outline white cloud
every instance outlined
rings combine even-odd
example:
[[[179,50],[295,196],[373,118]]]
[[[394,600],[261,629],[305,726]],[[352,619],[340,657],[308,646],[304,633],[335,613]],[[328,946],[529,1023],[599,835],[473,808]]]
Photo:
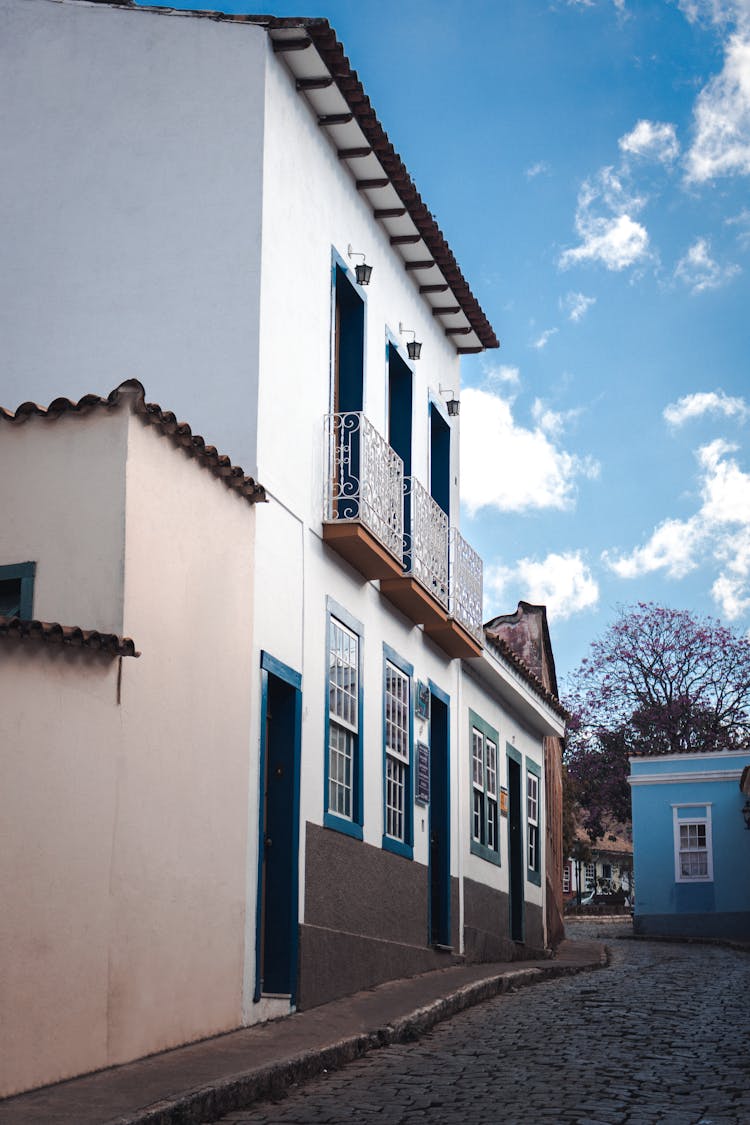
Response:
[[[580,407],[560,412],[551,410],[541,399],[537,398],[532,405],[532,417],[539,430],[554,438],[560,438],[568,422],[578,417],[581,412]]]
[[[648,251],[648,234],[644,226],[626,215],[622,215],[615,218],[589,218],[584,222],[575,221],[578,232],[584,240],[580,246],[566,250],[560,258],[561,267],[566,268],[577,262],[588,260],[594,261],[599,260],[610,270],[619,271],[645,258]]]
[[[738,448],[720,438],[698,449],[697,456],[700,473],[700,508],[687,520],[668,519],[658,525],[645,544],[624,555],[603,554],[603,560],[620,578],[627,579],[661,570],[671,577],[678,579],[704,564],[718,571],[712,586],[712,594],[721,613],[729,620],[735,620],[750,608],[750,475],[741,468],[734,456]]]
[[[666,407],[663,412],[664,420],[673,428],[679,427],[689,420],[709,414],[733,418],[743,422],[750,418],[750,406],[740,397],[729,396],[720,389],[712,392],[698,392],[683,396]]]
[[[627,154],[658,161],[665,164],[673,162],[680,151],[674,125],[670,123],[661,123],[640,119],[631,132],[620,138],[618,143],[621,150]]]
[[[581,261],[600,261],[608,270],[619,271],[647,258],[649,254],[649,237],[646,228],[632,217],[642,209],[646,202],[645,198],[631,192],[626,187],[621,176],[610,167],[605,167],[592,179],[584,182],[579,193],[575,222],[576,230],[582,241],[579,246],[565,250],[559,258],[560,268],[566,268]]]
[[[545,161],[538,161],[526,169],[525,174],[527,178],[531,179],[541,175],[547,175],[550,170],[549,164]]]
[[[544,349],[549,341],[558,331],[557,326],[549,329],[544,330],[538,338],[530,344],[531,346],[539,350]]]
[[[517,385],[520,381],[520,370],[517,366],[501,364],[491,366],[487,365],[484,369],[485,379],[487,386],[491,388],[498,386]]]
[[[590,307],[596,303],[596,298],[585,296],[583,293],[570,291],[565,297],[560,299],[560,305],[568,314],[569,318],[572,322],[577,323],[581,321]]]
[[[588,566],[579,552],[553,553],[540,561],[530,558],[523,558],[512,567],[491,564],[485,571],[485,584],[488,594],[492,594],[499,604],[509,601],[512,593],[513,600],[523,599],[535,604],[546,605],[550,619],[562,620],[582,610],[595,606],[599,599],[599,587]]]
[[[686,177],[689,183],[703,183],[721,175],[750,174],[750,5],[746,4],[739,16],[740,27],[728,38],[722,71],[711,80],[698,96],[694,108],[694,139],[686,158]]]
[[[745,208],[736,215],[728,218],[723,221],[727,227],[737,227],[737,241],[740,247],[744,250],[750,248],[750,209]]]
[[[746,0],[678,0],[678,7],[686,17],[690,23],[702,22],[719,26],[731,23],[736,23],[740,26],[745,25],[750,18],[750,3]]]
[[[461,463],[462,497],[471,516],[484,507],[517,512],[532,510],[569,508],[574,502],[576,481],[581,477],[594,478],[598,472],[598,465],[591,459],[565,451],[538,425],[531,429],[518,424],[513,417],[510,402],[486,390],[467,388],[462,393],[461,439]]]
[[[715,526],[734,523],[750,525],[750,476],[742,471],[730,454],[736,452],[738,447],[720,438],[698,450],[698,460],[704,472],[701,515],[705,521]]]
[[[711,257],[711,244],[706,238],[698,238],[688,249],[684,256],[678,262],[674,271],[674,277],[687,285],[693,294],[720,287],[740,272],[740,267],[734,264],[721,265]]]
[[[645,545],[634,550],[628,555],[616,557],[605,551],[602,557],[606,564],[621,578],[628,579],[663,569],[670,577],[681,578],[697,567],[696,554],[704,532],[699,522],[668,519],[659,524]]]

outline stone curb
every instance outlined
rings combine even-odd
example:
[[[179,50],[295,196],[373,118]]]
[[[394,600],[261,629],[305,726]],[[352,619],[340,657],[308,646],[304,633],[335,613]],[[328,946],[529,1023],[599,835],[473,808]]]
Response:
[[[349,1037],[320,1049],[314,1049],[266,1066],[254,1068],[204,1086],[189,1090],[130,1114],[108,1120],[104,1125],[200,1125],[229,1113],[247,1108],[257,1101],[282,1095],[290,1085],[302,1083],[328,1070],[334,1070],[374,1049],[417,1039],[439,1023],[472,1006],[500,995],[540,981],[602,968],[608,963],[604,953],[600,963],[563,964],[513,970],[467,985],[387,1025],[368,1033]]]

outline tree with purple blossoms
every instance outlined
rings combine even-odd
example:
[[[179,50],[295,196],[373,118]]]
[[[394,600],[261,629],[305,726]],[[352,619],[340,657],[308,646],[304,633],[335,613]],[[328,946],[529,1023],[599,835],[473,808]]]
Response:
[[[564,702],[571,713],[566,750],[566,764],[578,805],[585,811],[584,823],[592,839],[603,833],[603,822],[609,815],[620,821],[630,819],[629,764],[630,754],[666,754],[738,749],[750,744],[750,641],[713,618],[701,618],[686,610],[672,610],[653,603],[620,608],[615,620],[601,637],[592,643],[590,654],[571,677]]]

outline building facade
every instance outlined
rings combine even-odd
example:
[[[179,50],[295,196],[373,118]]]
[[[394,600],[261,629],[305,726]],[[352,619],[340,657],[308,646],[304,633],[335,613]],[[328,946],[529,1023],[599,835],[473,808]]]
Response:
[[[739,785],[744,768],[750,763],[750,751],[721,751],[631,758],[630,782],[632,795],[635,878],[634,927],[636,934],[750,940],[750,884],[747,873],[750,840],[743,814],[743,794]]]
[[[82,816],[78,788],[57,868],[33,850],[35,833],[55,802],[55,785],[28,821],[15,822],[13,851],[26,852],[31,899],[17,898],[7,944],[18,986],[0,1023],[16,1044],[0,1092],[9,1093],[313,1005],[385,980],[468,959],[506,959],[540,951],[552,940],[545,911],[548,805],[545,740],[561,738],[565,720],[553,685],[485,634],[482,623],[482,563],[459,531],[460,354],[497,346],[496,338],[326,20],[223,17],[73,0],[0,0],[8,35],[0,42],[2,98],[18,112],[2,119],[18,182],[4,197],[7,254],[0,314],[7,360],[2,378],[0,449],[20,487],[0,538],[0,591],[9,583],[0,633],[12,693],[2,705],[3,741],[15,739],[24,806],[34,806],[56,699],[60,772],[72,750],[101,762]],[[90,1008],[78,1011],[64,996],[69,962],[87,982]],[[113,636],[108,654],[72,653],[73,637]],[[37,506],[41,464],[60,481],[54,505]],[[228,457],[193,442],[185,458],[188,416]],[[31,981],[41,974],[55,1003],[31,1002]],[[103,895],[110,907],[95,941],[85,921],[99,910]],[[150,406],[129,382],[135,377],[175,414]],[[59,621],[64,626],[59,650],[39,639]],[[32,1057],[30,1043],[42,1023],[49,1049]],[[52,564],[57,543],[73,569]],[[116,649],[130,635],[138,660]]]
[[[545,838],[546,860],[546,922],[548,938],[552,945],[556,945],[565,937],[563,914],[564,908],[563,889],[564,885],[563,842],[563,739],[554,735],[545,737],[544,760],[545,799],[547,811]],[[559,696],[555,665],[545,607],[520,602],[515,613],[497,616],[485,625],[487,635],[504,646],[528,668],[552,695]]]

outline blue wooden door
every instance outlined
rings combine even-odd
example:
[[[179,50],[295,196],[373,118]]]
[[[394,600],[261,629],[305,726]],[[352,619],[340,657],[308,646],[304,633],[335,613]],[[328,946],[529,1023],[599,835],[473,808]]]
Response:
[[[301,676],[263,653],[260,791],[258,916],[256,934],[256,1001],[263,995],[288,996],[295,1002],[298,935],[299,765],[301,709]]]

